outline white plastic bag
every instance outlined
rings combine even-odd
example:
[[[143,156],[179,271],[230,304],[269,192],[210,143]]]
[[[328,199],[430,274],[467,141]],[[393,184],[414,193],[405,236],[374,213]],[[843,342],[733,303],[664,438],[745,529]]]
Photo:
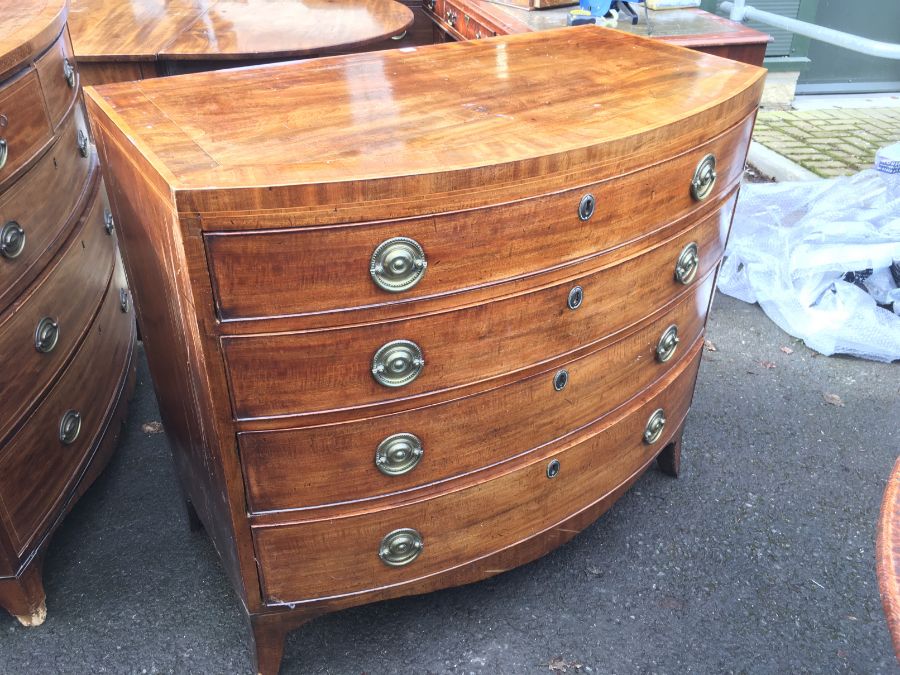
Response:
[[[747,184],[742,187],[718,284],[720,291],[747,302],[758,302],[767,315],[781,328],[823,354],[845,353],[885,362],[900,359],[900,316],[879,306],[874,296],[859,286],[842,279],[847,272],[872,269],[872,276],[865,281],[882,304],[895,298],[900,305],[900,296],[888,270],[894,260],[900,260],[900,175],[868,170],[853,176],[819,181],[771,184]]]

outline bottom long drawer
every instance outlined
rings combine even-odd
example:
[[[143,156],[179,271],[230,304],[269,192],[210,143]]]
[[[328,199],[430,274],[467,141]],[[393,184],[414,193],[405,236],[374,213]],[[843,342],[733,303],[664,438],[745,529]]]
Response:
[[[290,604],[360,593],[413,582],[469,563],[516,544],[555,525],[585,509],[626,482],[672,439],[689,409],[702,346],[699,342],[688,358],[664,380],[586,430],[578,438],[549,446],[546,451],[529,458],[529,462],[483,481],[456,490],[392,508],[341,517],[254,527],[253,533],[265,601],[271,605]],[[661,435],[651,444],[643,437],[651,416],[660,408],[667,419]]]
[[[43,528],[76,479],[97,438],[104,430],[109,407],[114,401],[131,348],[133,318],[122,309],[130,309],[130,300],[119,295],[126,285],[122,263],[118,261],[98,314],[80,348],[56,384],[0,453],[0,513],[8,523],[18,554],[22,553]]]

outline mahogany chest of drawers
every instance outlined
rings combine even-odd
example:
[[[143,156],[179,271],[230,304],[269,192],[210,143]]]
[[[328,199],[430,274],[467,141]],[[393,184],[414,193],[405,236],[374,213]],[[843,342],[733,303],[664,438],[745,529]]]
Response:
[[[681,431],[691,400],[717,268],[726,240],[762,85],[761,69],[595,27],[583,28],[88,88],[88,104],[165,424],[191,515],[211,536],[252,623],[260,673],[278,671],[285,632],[322,613],[353,605],[475,581],[533,559],[566,541],[601,514],[657,458],[668,473],[678,473]]]
[[[117,440],[133,378],[134,320],[123,268],[117,254],[116,234],[91,140],[66,23],[66,3],[62,0],[30,0],[0,4],[0,361],[5,365],[0,387],[0,605],[28,626],[43,622],[46,610],[40,567],[49,535],[106,463]]]

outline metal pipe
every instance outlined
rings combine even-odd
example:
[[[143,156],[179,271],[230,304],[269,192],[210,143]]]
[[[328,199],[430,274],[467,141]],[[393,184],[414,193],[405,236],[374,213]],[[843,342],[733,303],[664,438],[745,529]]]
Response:
[[[753,20],[853,51],[881,58],[900,60],[900,44],[896,44],[878,41],[820,26],[764,11],[745,5],[745,0],[735,0],[735,2],[721,2],[719,6],[721,10],[730,11],[730,18],[735,21]]]

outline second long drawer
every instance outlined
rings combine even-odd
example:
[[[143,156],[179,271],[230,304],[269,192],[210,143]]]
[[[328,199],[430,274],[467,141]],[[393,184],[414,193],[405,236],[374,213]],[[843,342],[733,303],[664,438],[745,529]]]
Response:
[[[685,285],[695,284],[715,268],[722,255],[733,204],[731,199],[722,209],[657,246],[629,260],[612,260],[593,273],[533,291],[457,310],[348,328],[221,338],[230,384],[234,417],[238,419],[309,414],[331,410],[363,409],[399,400],[410,403],[410,398],[476,384],[483,386],[501,376],[510,377],[567,355],[574,357],[668,304],[685,290]]]

